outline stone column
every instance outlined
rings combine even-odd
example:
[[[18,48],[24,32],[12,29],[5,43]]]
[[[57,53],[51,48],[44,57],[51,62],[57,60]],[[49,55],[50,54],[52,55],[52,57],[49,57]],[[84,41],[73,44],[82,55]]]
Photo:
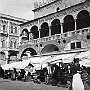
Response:
[[[61,34],[63,34],[63,23],[61,23]]]
[[[76,21],[77,19],[74,20],[75,24],[75,32],[77,29],[77,25]]]
[[[51,26],[49,26],[49,36],[51,36]]]
[[[40,34],[41,29],[39,29],[39,38],[42,36],[40,35],[41,33]]]

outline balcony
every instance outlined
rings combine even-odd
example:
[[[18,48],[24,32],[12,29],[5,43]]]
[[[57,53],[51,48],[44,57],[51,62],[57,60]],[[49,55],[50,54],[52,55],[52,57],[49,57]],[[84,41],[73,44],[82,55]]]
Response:
[[[8,47],[8,50],[15,51],[19,51],[19,48]]]
[[[27,41],[21,42],[24,44],[28,42],[32,43],[30,44],[35,44],[39,43],[44,42],[52,41],[65,38],[72,37],[76,35],[88,35],[86,34],[90,33],[90,27],[86,28],[85,28],[77,30],[71,31],[61,34],[57,34],[50,36],[40,38],[36,39],[33,39],[29,41],[25,40]]]
[[[6,30],[0,30],[0,34],[2,35],[6,35],[7,37],[8,34]]]

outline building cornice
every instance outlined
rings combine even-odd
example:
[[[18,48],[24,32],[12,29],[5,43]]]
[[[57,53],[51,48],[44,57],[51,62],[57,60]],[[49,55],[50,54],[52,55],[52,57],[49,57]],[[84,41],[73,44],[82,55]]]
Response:
[[[40,10],[40,9],[50,5],[51,4],[52,4],[59,1],[60,0],[55,0],[53,1],[48,3],[44,5],[40,6],[39,7],[32,10],[32,11],[36,12],[34,11]]]
[[[75,5],[68,7],[67,7],[64,9],[57,12],[51,13],[47,15],[34,19],[29,21],[19,25],[22,26],[30,23],[38,20],[52,15],[59,13],[66,10],[67,9],[80,5],[86,3],[84,2],[80,3],[79,3]]]
[[[0,13],[0,18],[13,21],[17,22],[22,23],[28,22],[29,20],[24,19],[12,16]]]

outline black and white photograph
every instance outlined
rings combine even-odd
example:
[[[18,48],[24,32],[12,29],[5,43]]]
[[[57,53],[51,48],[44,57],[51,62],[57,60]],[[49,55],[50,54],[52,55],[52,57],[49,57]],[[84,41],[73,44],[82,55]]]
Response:
[[[90,0],[0,0],[0,90],[90,90]]]

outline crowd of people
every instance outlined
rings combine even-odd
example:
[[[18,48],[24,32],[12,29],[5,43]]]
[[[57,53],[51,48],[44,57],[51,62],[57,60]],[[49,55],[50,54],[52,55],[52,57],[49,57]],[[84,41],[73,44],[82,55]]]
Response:
[[[79,59],[77,58],[78,59],[74,59],[72,63],[69,63],[65,64],[61,63],[60,65],[56,65],[56,64],[51,65],[51,73],[48,73],[48,69],[46,68],[44,68],[40,70],[36,70],[36,72],[35,72],[37,76],[38,77],[34,78],[34,74],[32,72],[32,75],[29,71],[28,74],[24,69],[20,69],[18,72],[15,67],[14,69],[13,67],[13,70],[6,70],[4,71],[1,66],[0,69],[0,77],[8,79],[17,80],[21,80],[28,81],[30,79],[31,81],[31,78],[34,82],[39,83],[45,82],[43,83],[48,84],[59,86],[64,86],[69,87],[69,90],[74,90],[73,87],[73,79],[74,81],[73,77],[77,74],[79,74],[83,84],[84,88],[84,90],[90,90],[90,67],[86,67],[82,65],[82,67],[79,63]]]
[[[66,64],[61,63],[61,65],[60,66],[55,64],[51,65],[51,73],[50,74],[46,73],[47,71],[47,70],[46,68],[44,72],[43,68],[42,70],[39,70],[39,75],[38,73],[37,80],[39,84],[41,82],[39,81],[44,82],[47,84],[49,84],[57,86],[62,86],[70,88],[68,89],[71,90],[77,90],[78,89],[79,90],[79,88],[82,86],[79,86],[78,85],[80,85],[80,82],[82,82],[84,89],[80,89],[83,90],[90,90],[90,67],[86,67],[82,65],[79,64],[79,59],[77,58],[75,59],[74,59],[72,63]],[[77,89],[73,89],[73,85],[74,86],[76,87],[74,84],[74,80],[76,79],[76,81],[78,77],[78,75],[80,79],[77,80],[81,80],[81,81],[77,81]]]

